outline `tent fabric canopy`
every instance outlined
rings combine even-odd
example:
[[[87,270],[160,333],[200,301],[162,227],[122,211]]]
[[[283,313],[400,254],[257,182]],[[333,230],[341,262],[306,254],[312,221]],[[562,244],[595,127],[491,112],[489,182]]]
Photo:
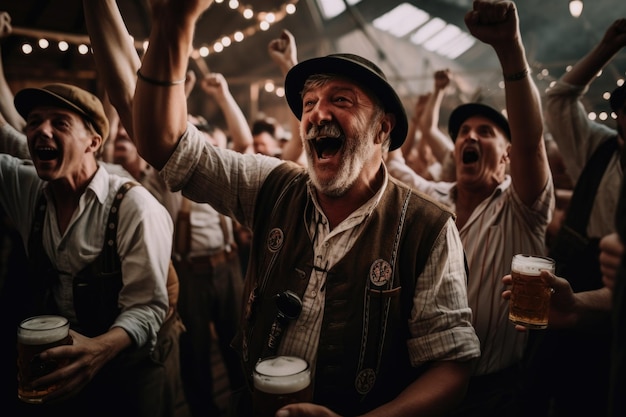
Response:
[[[411,43],[407,36],[400,39],[374,28],[372,20],[403,2],[395,0],[385,1],[363,0],[346,12],[330,20],[323,20],[315,0],[256,0],[250,3],[258,17],[265,11],[281,12],[289,2],[297,6],[294,14],[282,14],[279,20],[265,31],[254,27],[254,19],[243,18],[241,11],[245,3],[237,10],[229,9],[228,2],[214,3],[201,19],[196,31],[196,47],[208,46],[210,50],[221,37],[240,31],[246,35],[242,42],[233,42],[221,52],[211,51],[207,57],[195,58],[189,67],[200,74],[204,71],[220,72],[226,77],[231,91],[248,117],[252,119],[260,112],[273,115],[283,122],[290,116],[284,97],[264,91],[268,82],[282,86],[282,75],[267,55],[267,44],[285,29],[291,31],[296,38],[299,60],[335,53],[354,53],[364,56],[380,66],[410,111],[417,95],[432,90],[432,74],[439,69],[448,68],[453,72],[454,81],[444,102],[444,112],[463,102],[480,100],[495,106],[503,106],[499,65],[491,48],[478,42],[458,58],[450,60]],[[7,2],[3,9],[10,14],[15,32],[0,43],[7,79],[13,88],[51,82],[73,82],[101,93],[92,56],[77,52],[77,44],[88,42],[82,10],[82,0],[22,0]],[[541,91],[592,48],[617,16],[626,16],[626,3],[612,0],[586,1],[582,15],[576,19],[569,14],[567,1],[517,0],[524,41],[535,81]],[[593,84],[585,99],[589,108],[598,111],[611,111],[603,93],[615,89],[617,80],[625,78],[626,52],[622,51]],[[118,5],[139,50],[148,36],[150,25],[147,0],[118,0]],[[414,0],[407,2],[464,30],[463,16],[471,7],[471,0]],[[220,119],[219,109],[195,91],[190,98],[190,109],[208,119]],[[70,43],[70,48],[64,52],[55,47],[60,37]],[[39,37],[48,39],[51,46],[45,49],[38,46]],[[33,50],[29,55],[23,52],[24,43],[32,45]]]

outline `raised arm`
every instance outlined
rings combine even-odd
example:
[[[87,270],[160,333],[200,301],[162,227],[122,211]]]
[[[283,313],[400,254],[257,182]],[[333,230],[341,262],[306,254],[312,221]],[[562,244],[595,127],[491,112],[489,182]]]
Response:
[[[420,130],[422,131],[422,137],[426,144],[430,146],[433,154],[439,162],[443,162],[446,157],[454,150],[454,144],[450,138],[439,128],[439,117],[444,96],[445,96],[445,90],[451,82],[450,70],[445,69],[434,72],[434,89],[432,94],[430,95],[418,120]]]
[[[418,121],[424,108],[427,99],[431,92],[429,92],[418,95],[411,116],[408,121],[408,127],[406,140],[402,144],[400,148],[404,156],[407,156],[413,148],[417,139],[417,135],[421,136],[421,132],[419,129]]]
[[[504,78],[506,107],[511,132],[510,167],[513,184],[522,201],[528,205],[532,204],[546,185],[550,177],[550,173],[546,150],[543,141],[543,124],[541,103],[538,91],[530,76],[528,64],[519,28],[519,20],[515,3],[508,1],[493,3],[475,0],[471,11],[466,14],[465,21],[468,28],[475,37],[483,42],[492,46],[499,60]]]
[[[272,40],[268,45],[268,52],[271,58],[279,68],[284,78],[290,69],[298,63],[297,58],[297,47],[295,38],[288,30],[283,30],[280,37]],[[281,159],[293,161],[303,165],[307,164],[306,158],[303,150],[303,146],[299,131],[300,122],[295,115],[290,115],[290,128],[292,136],[283,149]]]
[[[389,162],[401,163],[405,164],[418,175],[428,180],[434,180],[430,170],[431,165],[438,164],[430,147],[424,140],[423,133],[419,124],[419,120],[425,108],[427,102],[432,92],[417,95],[417,100],[413,108],[413,112],[409,120],[406,140],[404,142],[401,147],[393,151],[389,152],[386,159],[389,167]]]
[[[208,73],[200,81],[200,87],[205,93],[214,98],[221,110],[225,118],[230,136],[233,142],[233,150],[242,153],[253,153],[253,139],[249,124],[243,112],[229,90],[227,81],[222,74],[216,73]]]
[[[403,143],[399,149],[403,157],[407,161],[411,161],[418,158],[418,153],[417,145],[422,141],[422,134],[419,123],[419,119],[425,107],[426,102],[432,93],[431,91],[417,96],[416,102],[413,108],[413,112],[409,120],[406,140]]]
[[[9,154],[24,159],[30,159],[30,155],[26,138],[23,131],[26,122],[18,113],[14,105],[14,95],[5,78],[3,62],[0,53],[0,153]],[[12,33],[12,31],[10,15],[6,12],[0,12],[0,41]]]
[[[133,138],[132,111],[132,103],[136,82],[136,72],[141,63],[132,38],[128,32],[115,0],[83,0],[83,6],[87,30],[89,35],[98,74],[102,81],[110,101],[117,111],[121,122],[131,138]]]
[[[1,54],[0,52],[0,118],[0,126],[6,123],[10,124],[12,127],[21,132],[25,125],[25,120],[20,116],[15,107],[13,101],[14,96],[12,91],[9,86],[4,73],[4,67]],[[4,39],[12,33],[11,18],[7,12],[0,12],[0,40]]]
[[[570,84],[582,86],[590,84],[595,78],[598,73],[626,44],[626,18],[621,18],[616,20],[609,26],[600,42],[586,55],[572,67],[570,71],[563,75],[562,80]]]
[[[211,4],[213,0],[150,0],[152,24],[148,48],[143,58],[133,102],[133,116],[134,136],[140,153],[154,168],[161,169],[167,161],[187,127],[187,100],[184,83],[186,76],[189,57],[192,48],[196,22],[201,15]]]

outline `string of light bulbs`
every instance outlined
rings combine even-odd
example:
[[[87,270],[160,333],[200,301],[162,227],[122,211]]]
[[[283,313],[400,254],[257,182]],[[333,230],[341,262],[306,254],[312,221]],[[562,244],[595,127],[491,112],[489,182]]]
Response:
[[[252,6],[242,4],[237,0],[215,0],[215,6],[226,4],[232,10],[239,13],[247,20],[256,22],[243,29],[222,37],[210,43],[202,43],[192,51],[191,56],[202,72],[209,71],[203,58],[211,54],[221,52],[235,42],[239,43],[261,31],[267,31],[272,25],[281,21],[287,16],[295,13],[298,0],[289,0],[275,10],[255,12]],[[60,52],[67,52],[71,45],[76,45],[78,53],[85,55],[91,51],[89,37],[85,35],[77,35],[37,29],[18,27],[13,27],[12,35],[38,39],[37,44],[42,49],[47,49],[50,45],[50,41],[56,41]],[[284,96],[284,89],[275,85],[270,81],[265,81],[263,88],[266,92],[275,94],[279,97]],[[137,50],[144,52],[147,48],[147,40],[133,40]],[[27,55],[34,51],[32,44],[25,42],[21,48],[23,53]],[[546,69],[537,72],[538,81],[550,79]],[[624,78],[617,81],[618,86],[624,84]],[[572,12],[572,16],[579,17],[580,11],[576,13]],[[583,3],[579,0],[573,0],[569,3]],[[603,99],[608,100],[606,91],[603,95]],[[608,117],[615,118],[614,113]]]
[[[238,0],[229,0],[228,7],[232,10],[240,13],[244,18],[255,22],[243,29],[227,35],[223,35],[218,39],[210,43],[203,43],[194,49],[191,55],[205,57],[212,53],[219,53],[229,46],[234,42],[241,42],[261,31],[267,31],[272,25],[281,21],[287,16],[295,13],[298,0],[289,0],[275,10],[255,12],[251,6],[240,4]],[[56,41],[61,52],[69,51],[70,45],[76,45],[79,53],[84,55],[90,52],[90,41],[88,36],[21,27],[13,27],[12,35],[36,38],[40,49],[47,49],[50,45],[50,41]],[[28,55],[34,51],[33,45],[26,41],[21,48],[23,53]],[[147,47],[147,40],[133,40],[136,48],[144,51]],[[216,0],[214,4],[219,5],[225,2],[225,0]]]
[[[246,19],[254,22],[242,30],[221,37],[211,43],[203,43],[191,51],[191,56],[200,71],[206,74],[209,70],[204,58],[211,54],[221,52],[235,42],[239,43],[261,31],[266,31],[273,25],[281,21],[286,17],[295,13],[298,0],[289,0],[275,10],[255,12],[251,6],[241,4],[238,0],[228,0],[228,7],[232,10],[239,13]],[[79,54],[85,55],[91,52],[90,41],[89,37],[85,35],[79,35],[36,29],[20,27],[13,27],[11,35],[38,39],[36,44],[42,49],[47,49],[53,41],[57,42],[58,49],[62,52],[67,52],[71,45],[75,45]],[[264,90],[269,93],[273,92],[279,97],[284,96],[284,90],[280,87],[274,88],[265,81]],[[136,50],[142,52],[148,48],[148,41],[133,39]],[[35,48],[30,42],[25,42],[21,47],[22,52],[26,55],[33,53]],[[223,4],[226,0],[214,0],[217,6]]]
[[[260,31],[267,31],[272,25],[281,21],[287,16],[295,13],[298,0],[290,0],[277,9],[270,11],[255,12],[251,6],[245,5],[241,5],[238,0],[229,0],[228,5],[231,9],[238,11],[246,20],[253,20],[257,21],[244,29],[224,36],[212,43],[206,43],[193,50],[201,56],[205,57],[212,53],[218,53],[235,42],[240,42],[247,38],[252,36]],[[226,0],[216,0],[215,4],[222,4]]]

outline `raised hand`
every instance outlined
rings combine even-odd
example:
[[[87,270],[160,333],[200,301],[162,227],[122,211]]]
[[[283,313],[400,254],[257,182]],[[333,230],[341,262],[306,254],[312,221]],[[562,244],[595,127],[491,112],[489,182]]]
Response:
[[[603,37],[602,42],[607,44],[612,48],[619,49],[622,47],[626,46],[626,18],[621,18],[614,21],[609,27],[606,31]]]
[[[222,74],[218,73],[209,73],[200,80],[200,86],[203,91],[217,100],[223,99],[229,92],[228,88],[228,84],[225,78]]]
[[[429,92],[418,95],[414,108],[412,119],[415,122],[417,122],[421,116],[426,107],[427,102],[430,97],[432,93],[433,92]]]
[[[0,12],[0,38],[5,38],[11,34],[12,33],[11,18],[8,12],[4,11]]]
[[[283,30],[280,37],[269,42],[268,47],[268,52],[271,58],[278,66],[283,74],[286,74],[290,68],[297,64],[297,49],[294,36],[287,30]]]
[[[494,47],[499,44],[508,45],[510,41],[519,35],[519,21],[515,4],[510,1],[504,1],[495,3],[479,0],[475,0],[473,4],[473,9],[466,14],[465,21],[467,27],[471,34],[479,40]]]
[[[434,74],[434,86],[436,90],[442,90],[446,88],[450,85],[451,81],[451,72],[448,68],[443,70],[437,70]]]

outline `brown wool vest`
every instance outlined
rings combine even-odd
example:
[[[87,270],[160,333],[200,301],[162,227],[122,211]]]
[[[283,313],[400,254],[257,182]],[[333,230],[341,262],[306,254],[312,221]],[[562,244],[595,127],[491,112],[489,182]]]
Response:
[[[422,370],[414,368],[409,363],[406,341],[410,338],[407,323],[411,310],[416,278],[421,274],[435,241],[452,214],[437,203],[391,178],[380,204],[369,217],[361,235],[347,255],[328,271],[325,299],[325,307],[315,372],[315,403],[324,405],[343,415],[360,414],[392,399],[416,378]],[[243,317],[242,330],[234,345],[241,353],[248,376],[263,353],[271,325],[278,312],[272,297],[285,290],[293,291],[302,297],[311,273],[313,262],[313,249],[304,219],[309,219],[312,213],[304,213],[311,206],[306,187],[308,177],[302,169],[292,164],[283,164],[274,170],[264,184],[258,198],[252,250],[257,256],[251,259],[246,280],[246,294],[250,294]]]

